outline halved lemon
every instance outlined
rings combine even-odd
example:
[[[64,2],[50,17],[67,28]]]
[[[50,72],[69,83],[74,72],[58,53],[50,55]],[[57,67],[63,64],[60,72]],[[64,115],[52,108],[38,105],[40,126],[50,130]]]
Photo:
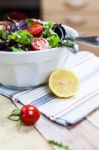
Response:
[[[61,69],[57,69],[50,74],[49,79],[49,87],[52,92],[57,96],[61,98],[66,98],[74,96],[77,92],[79,88],[79,79],[72,71],[64,69],[65,68],[59,68]]]

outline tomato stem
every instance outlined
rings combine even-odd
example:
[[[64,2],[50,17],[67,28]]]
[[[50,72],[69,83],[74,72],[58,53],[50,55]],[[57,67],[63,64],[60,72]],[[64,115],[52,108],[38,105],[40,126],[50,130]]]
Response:
[[[18,109],[15,109],[15,111],[14,109],[8,117],[9,120],[15,121],[19,121],[20,119],[20,112],[22,112]]]

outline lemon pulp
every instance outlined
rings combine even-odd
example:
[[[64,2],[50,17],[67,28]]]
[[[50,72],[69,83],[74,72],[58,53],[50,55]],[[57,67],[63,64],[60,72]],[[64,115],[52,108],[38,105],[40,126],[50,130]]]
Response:
[[[64,69],[65,68],[59,68],[61,69],[57,69],[50,74],[49,79],[49,87],[52,92],[57,96],[61,98],[67,98],[75,95],[79,88],[79,80],[78,78],[72,71]]]

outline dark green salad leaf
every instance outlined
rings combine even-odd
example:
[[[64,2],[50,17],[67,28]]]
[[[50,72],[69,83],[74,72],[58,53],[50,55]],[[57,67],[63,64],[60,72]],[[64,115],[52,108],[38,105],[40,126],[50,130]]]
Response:
[[[53,31],[54,23],[50,22],[47,23],[46,23],[42,26],[44,27],[43,36],[42,34],[43,38],[46,38],[47,39],[49,43],[51,48],[56,47],[57,47],[60,41],[60,39],[58,35]]]
[[[67,39],[63,40],[60,44],[62,46],[69,47],[73,47],[74,43],[74,41]]]
[[[54,146],[56,146],[61,149],[66,150],[71,150],[69,146],[65,145],[64,144],[60,142],[60,143],[56,141],[52,140],[48,142],[50,143],[50,144]]]
[[[25,20],[28,26],[29,27],[33,25],[34,23],[32,19],[27,19]]]
[[[54,23],[52,22],[48,22],[43,24],[43,27],[46,31],[48,28],[48,30],[53,28],[54,27]]]
[[[23,52],[24,50],[20,48],[17,48],[14,46],[11,47],[12,52]]]
[[[49,23],[44,23],[43,26],[43,36],[42,34],[43,38],[51,37],[50,36],[56,33],[52,31],[54,30],[52,30],[54,25],[52,22],[47,22]]]
[[[20,30],[15,32],[14,32],[8,36],[8,40],[11,41],[9,40],[13,40],[23,45],[30,44],[31,44],[31,42],[33,38],[32,36],[28,31],[24,30]]]
[[[58,35],[56,34],[52,34],[51,36],[47,38],[48,41],[51,47],[52,48],[57,47],[60,41],[60,39]]]
[[[5,40],[7,39],[7,34],[5,30],[0,30],[0,38],[1,38]]]

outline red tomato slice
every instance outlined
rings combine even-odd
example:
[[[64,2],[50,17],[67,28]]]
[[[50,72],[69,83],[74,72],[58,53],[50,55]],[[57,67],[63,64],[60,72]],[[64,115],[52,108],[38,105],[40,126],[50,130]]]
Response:
[[[41,24],[37,23],[33,24],[28,30],[34,37],[37,37],[41,35],[43,31],[43,28]]]
[[[21,110],[21,116],[20,114],[21,120],[25,125],[33,125],[37,122],[40,117],[40,113],[38,109],[35,107],[31,105],[24,105]]]
[[[33,50],[37,50],[48,49],[49,45],[48,41],[46,39],[42,38],[35,38],[32,42],[32,46]]]

